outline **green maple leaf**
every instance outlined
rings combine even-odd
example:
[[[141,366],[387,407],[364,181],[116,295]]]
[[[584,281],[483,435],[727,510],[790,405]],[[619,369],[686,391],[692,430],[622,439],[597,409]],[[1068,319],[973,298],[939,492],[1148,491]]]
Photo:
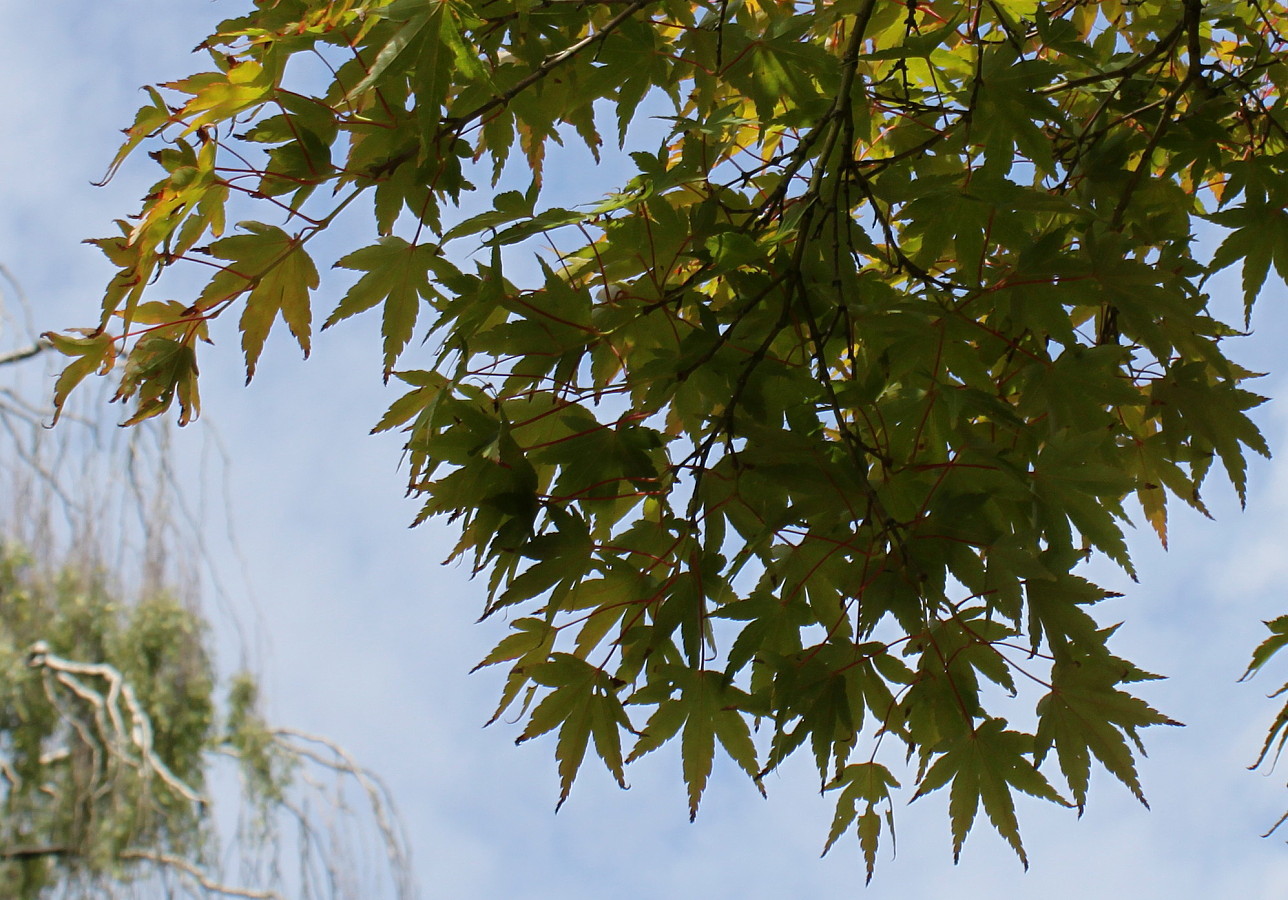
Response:
[[[1031,735],[1005,729],[1006,719],[989,718],[973,729],[964,731],[945,745],[941,755],[923,778],[913,799],[917,799],[951,782],[949,808],[953,842],[954,862],[958,859],[966,836],[972,826],[981,801],[992,824],[1014,849],[1027,870],[1028,862],[1020,837],[1014,804],[1013,789],[1062,805],[1068,805],[1027,757],[1033,753],[1033,739]]]
[[[1252,658],[1242,680],[1256,673],[1265,663],[1288,643],[1288,614],[1264,623],[1272,633],[1254,651]],[[1286,702],[1273,721],[1257,758],[1250,768],[1258,768],[1269,758],[1272,765],[1277,762],[1288,739],[1288,702]],[[1266,837],[1279,828],[1288,818],[1287,812],[1266,833]],[[1277,697],[1288,693],[1288,682],[1269,696]]]
[[[1206,377],[1201,364],[1191,363],[1173,368],[1168,377],[1154,384],[1151,400],[1161,408],[1164,431],[1174,435],[1190,433],[1208,444],[1219,456],[1242,504],[1246,503],[1247,465],[1241,448],[1246,445],[1267,459],[1272,455],[1269,446],[1256,424],[1244,412],[1260,405],[1267,399],[1227,381],[1213,381]]]
[[[195,351],[190,340],[178,340],[159,334],[151,334],[141,338],[130,354],[118,390],[113,399],[122,400],[137,396],[135,413],[122,424],[132,425],[168,410],[177,394],[180,401],[181,412],[179,422],[181,426],[190,423],[199,415],[200,409]]]
[[[1157,724],[1180,725],[1141,700],[1114,687],[1121,681],[1143,677],[1134,668],[1107,654],[1098,653],[1054,665],[1052,673],[1053,690],[1038,702],[1039,722],[1035,737],[1035,760],[1040,763],[1053,746],[1077,806],[1081,810],[1086,800],[1092,754],[1112,774],[1122,782],[1143,805],[1148,806],[1137,775],[1134,756],[1126,737],[1144,754],[1137,729]]]
[[[1288,646],[1288,615],[1283,615],[1264,623],[1271,632],[1270,636],[1263,641],[1254,651],[1252,658],[1244,674],[1240,680],[1245,680],[1258,672],[1264,664],[1285,646]]]
[[[421,299],[432,302],[441,295],[431,286],[430,273],[441,271],[446,264],[435,246],[412,244],[399,236],[384,236],[377,243],[352,252],[334,265],[366,273],[350,289],[322,326],[323,331],[340,321],[384,303],[382,327],[385,379],[389,376],[397,359],[411,338],[419,314]]]
[[[682,772],[688,791],[690,821],[694,820],[711,771],[717,739],[728,754],[759,785],[759,772],[754,744],[746,721],[736,708],[741,693],[731,686],[723,673],[667,667],[668,674],[681,688],[678,695],[672,694],[662,701],[646,725],[627,761],[633,761],[664,744],[683,728],[681,735]],[[632,697],[633,702],[645,702],[649,692],[659,686],[653,685]]]
[[[1233,230],[1217,249],[1208,267],[1209,276],[1243,258],[1242,285],[1244,295],[1245,325],[1249,319],[1252,307],[1265,281],[1272,263],[1280,277],[1288,282],[1288,214],[1281,208],[1265,203],[1249,203],[1244,206],[1215,213],[1207,217],[1211,221]]]
[[[239,324],[246,361],[248,383],[253,377],[258,359],[271,328],[279,313],[307,358],[310,350],[311,320],[310,291],[318,287],[319,276],[313,261],[301,246],[301,240],[276,227],[256,222],[243,222],[238,225],[248,232],[215,241],[209,248],[210,255],[229,262],[208,284],[197,304],[202,309],[213,307],[249,291]]]
[[[957,853],[980,807],[1023,859],[1012,799],[1017,789],[1063,803],[1036,769],[1051,750],[1080,808],[1096,760],[1139,795],[1136,730],[1169,721],[1120,686],[1147,676],[1113,655],[1095,604],[1109,594],[1074,572],[1091,555],[1107,556],[1130,573],[1124,500],[1135,493],[1150,524],[1166,538],[1167,494],[1203,510],[1197,489],[1219,468],[1245,497],[1248,451],[1269,452],[1249,413],[1261,401],[1222,343],[1237,332],[1210,317],[1204,281],[1238,261],[1248,310],[1273,269],[1288,278],[1287,155],[1281,152],[1288,67],[1256,4],[1045,3],[1027,0],[966,4],[889,3],[674,5],[658,18],[642,3],[540,3],[508,12],[465,0],[263,2],[207,40],[218,67],[152,92],[112,166],[146,139],[164,173],[117,236],[95,242],[115,265],[98,330],[60,342],[69,359],[55,398],[112,362],[115,342],[134,343],[121,385],[144,416],[177,404],[181,421],[197,412],[195,344],[207,322],[238,306],[248,378],[279,315],[307,355],[317,274],[302,245],[344,218],[374,233],[336,252],[353,281],[323,328],[379,306],[386,379],[421,326],[434,371],[399,374],[410,387],[376,427],[405,430],[410,495],[461,526],[452,558],[467,553],[488,583],[485,612],[514,611],[514,628],[482,662],[510,667],[497,714],[522,704],[525,740],[551,732],[564,799],[588,750],[622,780],[623,681],[643,683],[630,699],[653,713],[630,758],[677,743],[692,816],[708,783],[719,743],[755,780],[802,747],[841,799],[829,844],[853,826],[870,875],[893,780],[878,764],[847,765],[862,740],[898,739],[922,761],[919,796],[951,783],[950,818]],[[597,116],[616,114],[620,145],[639,172],[604,196],[540,197],[540,168],[549,145],[577,133],[598,159]],[[1021,629],[1054,670],[1033,737],[1005,729],[990,682],[1015,697],[1010,643]],[[196,303],[141,304],[144,288],[198,251],[221,264]],[[224,238],[225,206],[235,193],[301,225],[249,225]],[[530,189],[492,195],[470,184],[474,163],[500,180],[508,160],[533,170]],[[297,55],[320,57],[327,76],[281,86]],[[478,273],[466,276],[444,261],[439,248],[464,238]],[[1198,260],[1197,219],[1227,230],[1212,260]],[[627,131],[670,97],[667,135]],[[1258,669],[1288,638],[1278,625],[1248,668]],[[1288,739],[1286,708],[1258,762]],[[768,722],[763,771],[748,727]],[[525,267],[519,258],[539,240],[555,253]],[[920,656],[914,672],[890,652]],[[119,311],[121,336],[102,334]]]
[[[554,653],[549,661],[536,667],[532,676],[537,682],[553,689],[534,709],[525,729],[515,743],[520,743],[559,728],[555,754],[562,786],[556,810],[566,801],[592,736],[596,751],[620,785],[625,787],[620,735],[622,729],[630,731],[630,722],[615,691],[620,687],[600,669],[577,657],[564,653]]]
[[[847,765],[827,787],[827,791],[840,790],[833,822],[823,852],[825,856],[839,837],[858,819],[857,830],[861,848],[865,859],[866,883],[870,883],[874,872],[875,858],[881,827],[881,818],[874,809],[880,802],[887,805],[885,819],[893,837],[893,817],[889,809],[891,789],[900,786],[886,767],[877,763],[869,762]],[[856,809],[860,800],[866,803],[865,811],[860,815]]]

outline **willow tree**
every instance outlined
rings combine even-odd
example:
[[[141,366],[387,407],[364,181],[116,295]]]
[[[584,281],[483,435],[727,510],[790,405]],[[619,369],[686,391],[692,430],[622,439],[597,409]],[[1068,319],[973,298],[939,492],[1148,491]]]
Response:
[[[54,411],[31,399],[49,374],[36,359],[46,348],[24,325],[22,294],[0,265],[8,290],[0,293],[0,672],[0,896],[14,900],[124,900],[128,898],[233,897],[267,900],[309,895],[333,900],[380,895],[407,900],[415,893],[398,824],[379,781],[328,740],[270,724],[261,713],[257,680],[245,671],[226,677],[216,665],[213,628],[201,604],[204,554],[197,517],[187,515],[184,486],[175,482],[166,422],[123,433],[104,419],[101,397],[82,397],[54,433],[43,427]],[[283,879],[281,859],[299,860]],[[368,854],[385,861],[362,871]]]
[[[47,561],[7,544],[0,548],[0,893],[15,900],[92,900],[158,897],[231,897],[272,900],[301,895],[353,900],[378,894],[406,900],[414,895],[402,839],[380,782],[335,744],[312,735],[270,725],[260,714],[257,681],[245,672],[221,682],[212,663],[208,622],[175,594],[155,593],[129,598],[112,591],[110,577],[68,564],[52,574]],[[383,870],[355,877],[350,867],[373,843],[388,860]],[[283,858],[299,858],[298,876],[281,876]],[[235,833],[227,827],[229,820],[228,809],[240,820]]]
[[[853,827],[870,871],[898,783],[888,761],[909,754],[912,797],[947,788],[955,856],[979,809],[1024,860],[1012,795],[1017,791],[1081,809],[1095,764],[1143,800],[1135,760],[1143,727],[1174,723],[1132,692],[1150,674],[1115,654],[1095,608],[1107,595],[1079,566],[1100,555],[1134,575],[1123,529],[1136,516],[1166,541],[1168,501],[1205,511],[1200,491],[1215,467],[1245,497],[1247,454],[1270,452],[1247,412],[1261,402],[1225,349],[1241,328],[1216,319],[1204,286],[1216,271],[1241,264],[1245,320],[1271,267],[1288,274],[1285,3],[1190,0],[819,0],[261,0],[203,42],[209,68],[150,90],[113,164],[146,147],[161,176],[117,234],[94,241],[118,268],[92,328],[49,337],[71,359],[56,388],[59,402],[87,375],[125,361],[120,391],[132,424],[176,407],[180,424],[198,416],[198,354],[213,319],[235,317],[249,381],[277,319],[307,356],[319,303],[325,328],[378,309],[385,375],[407,386],[375,427],[406,433],[409,491],[460,529],[457,548],[485,582],[484,614],[504,613],[512,630],[480,664],[510,667],[498,711],[524,715],[520,742],[554,731],[562,804],[589,748],[620,782],[628,762],[678,737],[692,814],[719,750],[758,783],[795,751],[812,757],[838,808],[828,845]],[[549,147],[574,140],[619,159],[620,189],[600,197],[541,190]],[[156,280],[183,265],[206,274],[202,288],[165,300]],[[349,248],[318,261],[315,238],[330,231]],[[1196,230],[1225,236],[1213,257],[1195,239]],[[1008,709],[1036,721],[1031,734],[1007,724]],[[346,270],[322,287],[319,262]]]

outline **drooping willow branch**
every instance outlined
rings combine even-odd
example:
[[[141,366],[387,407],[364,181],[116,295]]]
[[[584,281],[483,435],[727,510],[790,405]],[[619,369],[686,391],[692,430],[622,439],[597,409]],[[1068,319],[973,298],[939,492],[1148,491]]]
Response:
[[[201,794],[175,775],[155,751],[153,744],[153,729],[151,719],[140,703],[134,690],[118,669],[106,663],[86,663],[65,659],[52,653],[46,641],[38,641],[29,649],[27,663],[30,668],[47,671],[60,684],[94,707],[96,726],[102,747],[130,766],[137,768],[144,777],[152,772],[175,793],[199,807],[207,802]],[[106,691],[95,690],[77,675],[99,678],[106,682]],[[135,758],[130,748],[138,754]]]

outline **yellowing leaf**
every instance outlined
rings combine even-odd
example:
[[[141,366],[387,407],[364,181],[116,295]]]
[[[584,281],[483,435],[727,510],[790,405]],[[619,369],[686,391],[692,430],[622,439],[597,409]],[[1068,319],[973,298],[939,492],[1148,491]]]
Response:
[[[182,134],[187,135],[209,124],[230,118],[250,108],[267,102],[275,86],[269,72],[253,59],[239,62],[224,72],[202,73],[180,81],[167,83],[165,87],[193,95],[178,114],[188,124]]]
[[[42,338],[49,341],[57,351],[73,358],[58,376],[54,386],[54,408],[53,423],[57,422],[70,392],[91,373],[106,374],[113,366],[116,356],[115,343],[111,335],[101,331],[88,331],[83,337],[49,332],[42,334]]]
[[[106,184],[114,175],[124,161],[135,148],[146,139],[152,136],[172,120],[173,115],[158,91],[152,87],[145,87],[151,101],[150,105],[142,106],[137,112],[133,125],[123,131],[128,137],[113,159],[106,173],[98,184]]]
[[[239,325],[242,332],[242,347],[246,357],[247,383],[253,378],[257,362],[270,329],[280,314],[306,356],[310,351],[311,321],[310,290],[317,288],[320,281],[316,267],[299,240],[279,228],[255,222],[243,222],[238,225],[249,233],[227,237],[212,244],[209,249],[210,254],[227,262],[202,293],[199,304],[202,308],[213,307],[248,293]]]

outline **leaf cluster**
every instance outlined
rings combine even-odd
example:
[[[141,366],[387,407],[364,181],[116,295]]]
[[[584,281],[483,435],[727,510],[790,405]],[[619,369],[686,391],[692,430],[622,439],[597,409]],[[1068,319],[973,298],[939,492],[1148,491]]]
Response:
[[[500,706],[525,717],[520,741],[554,732],[563,801],[590,746],[620,782],[625,764],[678,736],[692,815],[719,747],[756,781],[806,746],[839,806],[829,845],[854,826],[870,873],[898,783],[878,754],[891,747],[913,759],[915,798],[945,787],[955,853],[980,809],[1024,860],[1013,801],[1015,791],[1082,808],[1094,760],[1144,800],[1136,769],[1140,729],[1172,721],[1131,692],[1151,675],[1114,655],[1095,607],[1108,595],[1078,569],[1099,554],[1134,576],[1124,531],[1137,514],[1166,542],[1169,499],[1206,512],[1200,492],[1216,462],[1243,499],[1247,452],[1270,453],[1247,413],[1262,401],[1224,347],[1239,331],[1215,317],[1205,285],[1216,271],[1242,263],[1245,315],[1272,267],[1285,274],[1281,236],[1287,179],[1285,4],[1093,0],[597,2],[574,0],[261,0],[206,40],[214,68],[151,91],[116,161],[146,143],[164,173],[119,236],[96,241],[117,267],[96,330],[56,339],[72,358],[57,393],[125,356],[121,397],[136,400],[132,421],[179,404],[181,423],[198,413],[196,351],[210,320],[237,309],[248,378],[279,317],[307,355],[319,276],[308,243],[338,219],[363,216],[373,238],[335,263],[361,274],[325,324],[381,308],[383,371],[407,386],[376,427],[405,433],[411,493],[460,528],[456,552],[487,579],[485,614],[512,613],[511,631],[482,664],[510,666]],[[630,145],[634,173],[616,193],[569,208],[541,202],[547,146],[577,139],[599,156],[605,114],[622,149],[645,101],[671,105],[670,128],[655,147]],[[208,285],[193,302],[144,303],[144,290],[165,268],[190,259],[213,267]],[[458,216],[460,198],[519,167],[527,189],[495,191],[489,211]],[[224,236],[225,206],[237,196],[281,220]],[[514,284],[511,259],[545,240],[537,281]],[[1208,221],[1230,231],[1211,260],[1197,257],[1194,231]],[[294,61],[313,54],[331,67],[327,84],[293,76]],[[1011,728],[1002,711],[1032,700],[1033,730]]]
[[[1264,623],[1271,633],[1254,651],[1243,677],[1244,681],[1254,675],[1288,643],[1288,614]],[[1278,762],[1288,738],[1288,700],[1273,719],[1264,743],[1254,763],[1250,768],[1255,769],[1263,766],[1274,767]],[[1288,813],[1284,813],[1266,833],[1267,837],[1279,829],[1288,819]],[[1288,682],[1269,696],[1273,698],[1288,694]]]

